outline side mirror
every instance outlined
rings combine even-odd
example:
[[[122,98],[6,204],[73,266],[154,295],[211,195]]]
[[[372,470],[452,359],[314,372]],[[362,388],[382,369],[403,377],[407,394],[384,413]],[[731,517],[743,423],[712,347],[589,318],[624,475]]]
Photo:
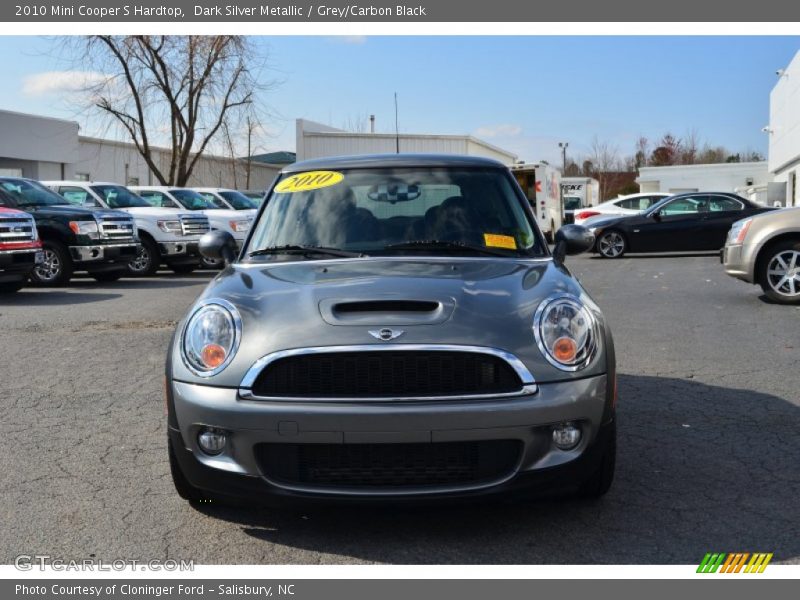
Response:
[[[237,253],[236,243],[233,237],[228,231],[216,230],[207,233],[202,236],[199,241],[199,250],[202,255],[207,258],[217,260],[222,259],[226,264],[230,264],[235,260]]]
[[[588,251],[594,246],[595,240],[595,235],[585,227],[573,224],[569,224],[562,227],[556,232],[555,237],[554,259],[558,264],[563,263],[566,256],[578,254]]]

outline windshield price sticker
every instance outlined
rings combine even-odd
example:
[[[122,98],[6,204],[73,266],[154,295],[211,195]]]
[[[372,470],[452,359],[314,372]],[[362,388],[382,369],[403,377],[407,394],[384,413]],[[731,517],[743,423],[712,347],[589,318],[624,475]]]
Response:
[[[291,193],[309,191],[331,186],[338,184],[344,179],[344,174],[333,171],[312,171],[293,175],[281,181],[275,188],[275,192],[280,193]]]
[[[517,245],[514,237],[505,235],[498,234],[484,233],[484,242],[486,247],[495,247],[509,249],[516,249]]]

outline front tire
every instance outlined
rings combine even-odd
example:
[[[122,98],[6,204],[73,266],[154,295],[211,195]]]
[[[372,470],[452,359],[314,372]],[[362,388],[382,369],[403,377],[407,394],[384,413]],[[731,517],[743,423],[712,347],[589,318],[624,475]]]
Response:
[[[170,471],[173,483],[176,491],[180,497],[194,504],[199,503],[207,499],[206,495],[199,489],[189,483],[182,470],[176,456],[171,439],[168,439],[168,448]]]
[[[42,286],[63,286],[68,284],[74,272],[74,265],[72,259],[66,246],[60,242],[53,240],[45,240],[43,243],[44,262],[33,269],[30,276],[33,283]]]
[[[757,277],[760,284],[766,296],[776,303],[785,304],[800,304],[800,240],[787,240],[774,244],[766,249],[764,259],[759,261]]]
[[[598,253],[604,258],[619,258],[623,256],[627,250],[627,242],[624,236],[619,231],[611,230],[602,233],[598,239],[596,247]]]
[[[593,473],[583,481],[577,494],[581,497],[591,499],[598,499],[608,492],[613,482],[616,462],[616,421],[610,425],[611,430],[608,438],[605,442],[605,448],[599,465]]]
[[[142,237],[140,247],[135,258],[129,262],[127,268],[130,274],[137,277],[152,276],[157,272],[160,262],[160,255],[157,245],[150,239],[146,237]]]

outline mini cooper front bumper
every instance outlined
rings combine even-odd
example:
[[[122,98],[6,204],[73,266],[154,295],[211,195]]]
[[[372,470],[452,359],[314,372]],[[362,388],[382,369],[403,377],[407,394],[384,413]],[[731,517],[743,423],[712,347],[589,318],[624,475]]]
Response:
[[[614,426],[613,388],[607,374],[525,387],[519,394],[490,397],[436,400],[366,402],[357,398],[323,402],[304,399],[257,399],[243,390],[172,381],[168,384],[169,434],[175,457],[189,483],[209,494],[268,502],[268,498],[361,500],[373,498],[434,498],[475,497],[533,487],[545,492],[577,487],[599,464]],[[553,440],[553,429],[567,422],[581,429],[580,441],[572,448],[560,449]],[[198,437],[209,428],[225,434],[224,448],[215,455],[202,450]]]

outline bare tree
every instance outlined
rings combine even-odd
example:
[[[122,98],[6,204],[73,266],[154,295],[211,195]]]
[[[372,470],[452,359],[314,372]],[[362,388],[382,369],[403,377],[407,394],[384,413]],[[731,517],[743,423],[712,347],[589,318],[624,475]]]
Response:
[[[590,148],[591,152],[591,156],[590,160],[593,166],[594,172],[594,176],[598,181],[600,185],[600,199],[606,200],[609,189],[614,173],[620,169],[620,158],[618,148],[608,142],[602,141],[596,136],[594,136]]]
[[[353,133],[367,133],[369,129],[368,125],[369,119],[367,115],[358,115],[354,116],[349,116],[342,122],[342,130]]]
[[[680,150],[680,164],[695,164],[698,156],[700,144],[700,138],[698,130],[692,127],[687,133],[679,142]]]
[[[86,89],[92,103],[100,112],[119,124],[131,140],[156,178],[164,185],[186,185],[200,157],[230,125],[228,121],[237,113],[252,109],[257,93],[268,88],[272,84],[260,84],[254,72],[260,58],[246,38],[235,36],[91,36],[65,42],[78,45],[76,59],[84,65],[107,75]],[[164,139],[168,149],[167,160],[162,161],[155,147]]]
[[[638,169],[648,164],[649,146],[649,140],[645,136],[641,136],[636,140],[635,153],[635,167]]]

